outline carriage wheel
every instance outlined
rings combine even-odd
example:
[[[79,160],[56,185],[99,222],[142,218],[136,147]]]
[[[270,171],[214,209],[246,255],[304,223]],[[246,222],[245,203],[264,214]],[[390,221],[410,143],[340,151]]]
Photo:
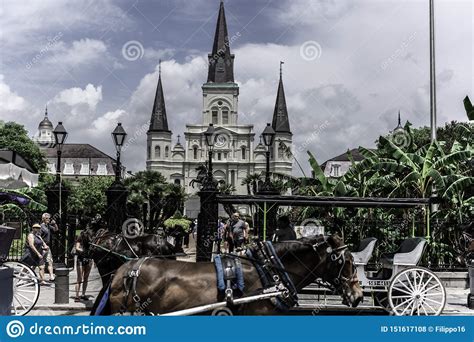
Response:
[[[35,305],[39,297],[40,289],[40,284],[35,272],[28,266],[19,262],[12,261],[4,263],[4,265],[13,269],[14,270],[13,279],[13,301],[11,310],[11,314],[17,316],[22,316],[27,314]]]
[[[394,314],[399,316],[404,315],[440,315],[446,303],[446,292],[440,280],[432,271],[422,268],[416,267],[407,269],[397,274],[393,279],[389,287],[388,293],[389,303]]]

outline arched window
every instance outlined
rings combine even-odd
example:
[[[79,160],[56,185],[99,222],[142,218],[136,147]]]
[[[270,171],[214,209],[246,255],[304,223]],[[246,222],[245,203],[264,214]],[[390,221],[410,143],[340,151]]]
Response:
[[[175,185],[180,185],[181,184],[180,179],[175,179],[174,182]]]
[[[222,124],[224,125],[229,124],[229,112],[228,108],[224,107],[222,110]]]
[[[158,145],[156,145],[155,148],[155,158],[160,158],[161,156],[161,147]]]
[[[278,149],[278,159],[280,159],[280,160],[284,158],[284,151],[283,146],[279,146]]]
[[[168,158],[169,156],[169,146],[166,146],[165,149],[165,158]]]
[[[218,108],[213,107],[211,111],[212,119],[212,123],[214,124],[218,124]]]
[[[147,158],[150,159],[151,159],[151,148],[149,145],[147,148]]]
[[[193,148],[193,159],[197,160],[198,158],[198,148],[199,147],[195,146]]]
[[[246,158],[246,148],[247,147],[243,146],[241,148],[241,155],[243,160],[247,159]]]

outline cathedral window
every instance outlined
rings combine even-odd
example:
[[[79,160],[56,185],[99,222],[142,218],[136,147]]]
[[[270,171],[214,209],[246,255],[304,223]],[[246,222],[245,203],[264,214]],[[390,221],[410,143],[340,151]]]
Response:
[[[214,124],[218,124],[218,111],[213,109],[212,112],[212,123]]]
[[[193,159],[197,160],[198,158],[198,148],[199,147],[195,146],[193,148]]]
[[[229,124],[229,111],[226,109],[225,108],[222,112],[222,124],[224,125]]]
[[[168,158],[169,156],[169,148],[167,145],[165,148],[165,158]]]
[[[161,147],[157,145],[156,147],[155,145],[155,158],[160,158],[161,156]]]
[[[148,145],[147,152],[148,159],[151,159],[151,147],[149,146]]]
[[[246,148],[247,147],[243,146],[241,148],[241,156],[244,161],[246,158]]]
[[[219,152],[217,155],[218,159],[217,157],[218,160],[222,160],[222,153]]]
[[[284,158],[284,151],[283,146],[279,146],[278,149],[278,157],[280,160]]]

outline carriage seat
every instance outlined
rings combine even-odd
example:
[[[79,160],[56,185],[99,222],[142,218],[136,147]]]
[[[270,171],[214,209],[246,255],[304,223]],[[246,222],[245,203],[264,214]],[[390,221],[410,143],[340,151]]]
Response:
[[[390,268],[394,265],[398,265],[413,266],[417,265],[423,254],[423,252],[427,242],[424,238],[408,238],[403,241],[395,253],[385,253],[381,255],[381,261],[384,267],[388,267]]]
[[[354,258],[354,261],[355,265],[367,265],[367,264],[371,257],[376,243],[377,239],[373,237],[369,237],[362,240],[360,242],[358,246],[355,250],[351,252]]]

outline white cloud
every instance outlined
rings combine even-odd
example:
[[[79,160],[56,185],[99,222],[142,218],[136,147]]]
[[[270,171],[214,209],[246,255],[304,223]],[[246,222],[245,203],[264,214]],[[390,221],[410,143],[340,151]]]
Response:
[[[93,63],[99,63],[107,59],[108,59],[107,52],[107,47],[103,41],[95,39],[86,38],[71,42],[69,46],[62,42],[53,50],[54,54],[47,60],[47,63],[54,64],[60,63],[61,65],[68,66],[72,66],[89,65]]]
[[[102,99],[102,86],[95,87],[91,84],[89,84],[83,89],[77,87],[66,89],[57,94],[53,100],[56,103],[64,103],[72,107],[83,104],[87,104],[91,110],[95,110],[96,106]]]
[[[112,132],[116,125],[119,120],[126,115],[125,111],[121,109],[116,110],[108,112],[93,121],[90,129],[90,133],[96,135],[101,135]]]
[[[2,120],[3,118],[4,114],[6,118],[6,112],[15,111],[21,111],[27,109],[27,101],[22,97],[17,94],[10,89],[9,85],[5,83],[4,79],[4,75],[0,74],[0,110],[2,113]]]

